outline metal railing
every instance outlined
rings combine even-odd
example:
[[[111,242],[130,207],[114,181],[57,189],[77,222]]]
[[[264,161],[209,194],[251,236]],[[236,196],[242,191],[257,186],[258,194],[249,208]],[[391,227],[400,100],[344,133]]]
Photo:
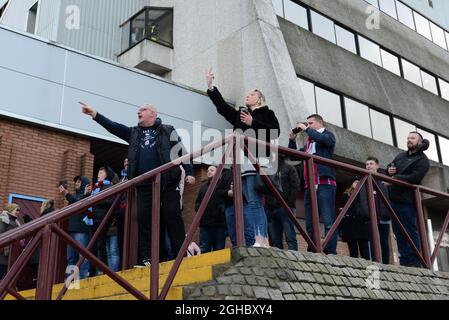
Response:
[[[303,160],[307,166],[309,185],[314,185],[315,180],[313,167],[315,163],[337,168],[361,176],[360,181],[327,235],[321,240],[319,224],[319,215],[316,189],[312,187],[309,193],[311,202],[311,215],[313,230],[312,238],[305,232],[288,205],[258,163],[255,157],[248,149],[248,143],[264,147],[273,147],[265,142],[234,133],[193,153],[184,156],[129,181],[121,183],[93,196],[60,210],[56,211],[20,227],[0,235],[0,248],[6,247],[27,237],[32,237],[17,259],[11,265],[7,274],[0,284],[0,300],[4,299],[8,293],[17,299],[26,299],[14,289],[15,283],[35,251],[40,247],[39,267],[35,299],[40,300],[51,300],[53,287],[55,282],[58,258],[54,249],[60,240],[71,246],[81,255],[77,265],[78,269],[86,259],[137,299],[146,300],[162,300],[166,298],[185,255],[187,249],[193,238],[224,169],[225,164],[232,160],[236,234],[236,246],[244,246],[244,231],[242,181],[239,162],[241,151],[252,162],[270,191],[282,206],[297,229],[313,252],[321,254],[364,185],[367,189],[372,239],[374,247],[374,260],[381,263],[381,252],[376,210],[373,193],[376,190],[394,222],[398,224],[400,231],[419,258],[424,267],[431,269],[449,223],[449,211],[446,215],[440,235],[432,252],[428,246],[421,200],[421,192],[449,200],[449,194],[423,187],[409,184],[381,174],[375,174],[355,166],[278,146],[279,153]],[[226,147],[222,160],[187,233],[185,240],[160,292],[159,273],[159,251],[161,174],[176,167],[222,147]],[[123,254],[123,270],[130,269],[137,263],[137,212],[135,187],[145,181],[152,181],[152,215],[150,297],[146,296],[122,277],[114,272],[90,251],[110,218],[122,194],[128,194],[125,222]],[[418,229],[421,242],[421,251],[416,248],[376,181],[382,181],[414,190]],[[78,244],[60,226],[65,220],[115,196],[114,202],[86,248]],[[66,284],[59,292],[56,299],[61,301],[68,289]]]

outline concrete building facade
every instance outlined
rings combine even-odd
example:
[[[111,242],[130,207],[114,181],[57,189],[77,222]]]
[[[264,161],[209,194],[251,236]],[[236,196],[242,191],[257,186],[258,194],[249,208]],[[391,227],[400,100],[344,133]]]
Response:
[[[445,0],[422,1],[408,0],[314,0],[236,0],[104,1],[55,1],[59,5],[59,9],[50,9],[48,0],[39,0],[35,32],[38,35],[91,54],[115,61],[122,65],[158,75],[174,82],[205,92],[204,70],[208,67],[215,68],[217,85],[228,100],[239,106],[250,89],[259,88],[267,97],[269,106],[276,111],[282,128],[280,143],[286,144],[289,129],[312,113],[322,113],[337,137],[336,159],[361,165],[369,154],[377,156],[385,168],[404,147],[407,133],[416,129],[432,142],[427,154],[432,161],[431,169],[424,182],[426,186],[447,192],[449,187],[449,28],[449,7]],[[36,1],[23,2],[10,0],[0,19],[0,23],[26,31],[29,14]],[[432,233],[438,236],[442,223],[442,218],[449,206],[447,202],[429,198],[424,201],[426,214],[433,225]],[[80,14],[80,29],[67,29],[67,7],[74,3]],[[340,193],[352,178],[339,171]],[[172,27],[160,24],[171,13]],[[203,115],[205,119],[217,119],[217,115],[212,111]],[[185,116],[179,108],[173,111],[174,118]],[[441,252],[442,259],[448,258],[448,245]],[[97,31],[102,34],[102,38],[93,38]]]

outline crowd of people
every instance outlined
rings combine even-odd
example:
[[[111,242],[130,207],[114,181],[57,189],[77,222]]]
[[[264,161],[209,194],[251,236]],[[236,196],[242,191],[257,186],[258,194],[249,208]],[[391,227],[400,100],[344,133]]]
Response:
[[[129,127],[111,120],[85,103],[81,103],[83,112],[111,133],[129,143],[128,156],[119,177],[108,165],[98,169],[97,181],[93,183],[86,177],[80,176],[74,177],[75,193],[71,194],[63,184],[58,189],[66,199],[69,205],[105,190],[118,183],[137,177],[172,161],[171,150],[178,150],[177,157],[187,153],[173,126],[161,122],[155,105],[143,105],[138,111],[138,124],[134,127]],[[284,236],[289,250],[298,250],[297,234],[293,222],[279,201],[265,188],[260,189],[260,176],[252,163],[248,161],[241,165],[244,231],[245,246],[284,247]],[[337,177],[335,168],[315,163],[313,170],[315,178],[312,184],[307,166],[293,162],[287,156],[279,155],[276,171],[273,180],[279,192],[292,211],[296,213],[296,202],[300,191],[304,191],[304,213],[307,233],[313,240],[313,227],[311,214],[310,188],[315,188],[320,216],[326,236],[336,220]],[[160,212],[160,253],[161,261],[172,259],[177,256],[185,239],[185,229],[182,214],[184,184],[192,185],[196,183],[192,163],[184,163],[162,174],[161,179]],[[232,245],[236,245],[233,172],[228,167],[223,172],[201,219],[199,248],[194,242],[188,249],[189,255],[224,249],[228,236]],[[210,68],[206,73],[207,93],[217,110],[235,129],[270,143],[280,137],[281,129],[275,112],[266,105],[265,97],[260,90],[253,90],[247,95],[245,107],[236,108],[226,103],[214,82],[215,76]],[[347,243],[351,256],[373,259],[373,245],[370,225],[367,187],[363,186],[343,219],[339,230],[343,240]],[[293,130],[289,130],[289,148],[332,160],[337,142],[335,136],[326,126],[322,116],[315,114],[308,117],[306,122],[299,122]],[[398,154],[387,167],[385,173],[394,178],[413,184],[420,184],[429,169],[429,160],[423,152],[429,148],[429,142],[418,132],[410,132],[407,138],[408,150]],[[96,241],[93,252],[114,271],[121,270],[121,250],[123,246],[124,219],[127,199],[123,197]],[[396,224],[391,222],[389,211],[375,191],[373,195],[376,209],[383,263],[390,263],[390,228],[391,224],[398,245],[400,265],[420,267],[420,262]],[[387,198],[416,247],[420,249],[420,241],[417,229],[413,193],[405,187],[374,180],[378,187]],[[151,239],[152,183],[144,182],[137,186],[138,244],[138,264],[144,265],[151,261]],[[74,240],[86,247],[111,206],[113,199],[109,199],[90,208],[85,212],[71,217],[69,221],[69,233]],[[7,206],[0,216],[0,234],[21,225],[16,216],[20,206],[13,204]],[[200,188],[195,203],[195,210],[198,210],[218,167],[210,166],[207,171],[207,180]],[[341,210],[356,189],[360,179],[354,176],[354,181],[344,193],[339,206]],[[337,254],[337,242],[339,233],[335,231],[324,250],[325,254]],[[100,273],[85,260],[80,269],[80,279]],[[380,162],[375,156],[369,156],[366,161],[366,169],[374,173],[380,172]],[[0,252],[0,273],[4,276],[8,262],[8,250],[3,248]],[[71,267],[77,263],[79,255],[72,247],[67,248],[67,263]],[[273,156],[265,148],[256,151],[256,157],[262,164],[262,158]],[[307,141],[300,149],[296,143],[300,134]],[[53,209],[52,204],[45,213]]]

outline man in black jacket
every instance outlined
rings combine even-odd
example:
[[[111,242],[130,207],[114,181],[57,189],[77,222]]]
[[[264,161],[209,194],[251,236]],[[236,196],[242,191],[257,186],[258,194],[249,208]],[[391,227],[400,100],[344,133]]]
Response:
[[[411,132],[407,139],[407,143],[408,151],[400,153],[389,166],[388,174],[394,178],[401,180],[411,184],[419,185],[422,181],[429,169],[430,165],[427,156],[423,153],[429,145],[428,141],[423,139],[422,135],[417,132]],[[407,188],[393,184],[390,189],[390,193],[391,205],[398,216],[401,223],[413,241],[416,247],[420,250],[420,241],[417,229],[416,220],[416,212],[413,191]],[[400,231],[396,223],[394,223],[393,228],[397,241],[400,258],[400,265],[407,266],[420,267],[421,264],[418,258]]]
[[[81,213],[69,218],[68,232],[72,238],[84,247],[87,248],[90,238],[90,227],[82,220],[86,215],[85,213]],[[90,181],[87,177],[81,176],[74,177],[75,187],[75,195],[70,194],[64,185],[59,186],[60,193],[64,195],[69,205],[77,202],[83,199],[86,187],[90,185]],[[75,266],[79,259],[79,254],[71,246],[67,246],[67,259],[68,267],[67,271]],[[85,279],[89,274],[89,270],[90,266],[89,262],[86,258],[80,269],[80,279]]]
[[[200,223],[200,245],[201,253],[206,253],[221,250],[225,248],[226,234],[226,222],[224,210],[225,210],[225,198],[219,195],[219,190],[216,188],[211,197]],[[216,173],[218,167],[210,166],[207,171],[207,182],[202,185],[195,202],[195,211],[197,212],[199,209],[212,180]]]
[[[249,93],[246,99],[246,107],[236,109],[225,102],[221,94],[213,84],[215,77],[211,69],[206,71],[206,79],[208,88],[207,93],[209,97],[216,107],[217,111],[221,115],[237,130],[243,131],[245,135],[270,142],[278,138],[280,133],[280,128],[278,120],[274,112],[265,103],[265,96],[258,90],[254,90]],[[246,221],[253,221],[256,245],[261,246],[269,246],[268,239],[268,229],[267,218],[262,203],[262,195],[256,191],[256,177],[257,173],[254,167],[250,163],[245,161],[241,167],[242,173],[242,192],[247,200],[247,204],[244,208],[244,213]],[[251,144],[248,147],[255,157],[259,159],[266,157],[270,157],[270,150],[264,147],[258,149],[254,154],[255,145]],[[253,237],[245,232],[247,240]],[[255,243],[246,243],[247,246],[251,246]],[[244,230],[249,230],[246,226]]]
[[[129,143],[127,176],[129,180],[155,169],[172,161],[172,150],[179,150],[176,155],[181,156],[184,149],[180,140],[173,126],[162,124],[161,119],[157,117],[157,109],[151,105],[144,105],[138,111],[138,126],[130,127],[114,122],[97,112],[87,104],[82,103],[82,111],[111,133]],[[163,230],[167,228],[175,255],[177,255],[185,238],[185,230],[180,207],[179,183],[182,172],[178,166],[162,174],[161,181],[161,224],[160,253],[161,261],[165,260],[165,239]],[[142,264],[151,257],[151,221],[152,199],[152,186],[149,181],[137,187],[138,221],[139,227],[138,256],[138,263]],[[193,185],[195,181],[192,164],[182,164],[186,172],[186,182]]]

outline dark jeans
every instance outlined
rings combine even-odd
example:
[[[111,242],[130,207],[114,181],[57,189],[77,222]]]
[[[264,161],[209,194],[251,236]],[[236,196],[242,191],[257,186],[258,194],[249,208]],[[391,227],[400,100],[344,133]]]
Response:
[[[325,231],[326,236],[335,221],[335,212],[336,186],[326,185],[319,185],[317,192],[317,198],[319,214],[324,223]],[[307,232],[310,238],[313,239],[313,229],[311,215],[311,206],[310,202],[309,189],[305,189],[304,201],[306,224]],[[337,243],[338,237],[338,229],[333,235],[330,240],[328,244],[324,249],[324,253],[329,254],[336,254]]]
[[[66,276],[70,275],[71,273],[70,267],[76,265],[80,257],[79,253],[75,249],[68,245],[67,248],[67,259],[68,267],[66,271]],[[89,243],[90,237],[88,233],[70,233],[70,237],[86,249]],[[79,278],[83,279],[88,278],[90,265],[89,260],[85,259],[79,270]]]
[[[206,253],[221,250],[225,248],[226,232],[226,227],[200,227],[200,245],[201,253]]]
[[[416,221],[416,212],[414,204],[406,204],[394,202],[390,202],[392,207],[398,216],[401,223],[419,251],[420,249],[420,240],[417,228]],[[399,253],[400,263],[402,266],[406,266],[421,267],[421,263],[418,257],[414,252],[411,247],[408,243],[406,239],[399,230],[398,224],[393,223],[393,229],[396,239],[398,247]]]
[[[370,260],[370,256],[369,241],[365,240],[352,240],[347,242],[348,247],[350,254],[351,258],[358,258],[360,257],[367,260]]]
[[[245,241],[246,247],[252,247],[255,243],[255,232],[253,215],[251,209],[250,211],[247,204],[243,205],[244,231]],[[225,212],[228,232],[233,246],[236,246],[236,238],[235,219],[235,215],[234,206],[230,206],[225,209]]]
[[[379,223],[378,225],[380,240],[382,259],[382,263],[385,264],[389,264],[390,262],[390,245],[389,241],[390,233],[390,224],[383,224]],[[373,261],[373,254],[374,250],[373,243],[374,242],[370,241],[371,257]]]
[[[164,230],[167,230],[171,243],[174,255],[177,256],[185,239],[185,228],[181,213],[180,202],[180,192],[174,187],[161,191],[160,222],[160,261],[167,261],[165,245],[165,234]],[[152,187],[142,188],[137,188],[138,220],[139,227],[138,254],[139,264],[143,261],[151,258],[151,236],[152,232],[151,228],[152,220]]]
[[[106,247],[107,237],[108,231],[112,223],[112,218],[110,218],[103,229],[101,231],[99,236],[92,249],[92,253],[106,265],[108,265],[108,259]],[[94,222],[92,233],[92,238],[95,233],[100,225],[103,219],[94,216],[93,220]],[[92,265],[90,269],[91,273],[91,277],[95,275],[95,270]],[[101,272],[98,268],[96,272],[97,274]]]
[[[272,246],[283,250],[283,235],[285,234],[286,241],[289,248],[287,249],[297,251],[298,249],[298,244],[295,229],[293,224],[290,220],[287,214],[283,208],[277,208],[273,209],[267,209],[267,213],[269,232],[272,242]],[[292,212],[296,212],[294,208],[291,208]]]

